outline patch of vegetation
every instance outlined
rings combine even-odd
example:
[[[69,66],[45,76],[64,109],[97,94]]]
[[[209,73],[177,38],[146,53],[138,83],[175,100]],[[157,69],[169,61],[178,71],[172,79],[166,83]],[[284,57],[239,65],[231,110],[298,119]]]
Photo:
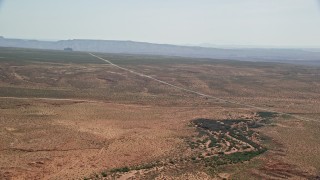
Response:
[[[278,113],[272,112],[261,111],[263,112],[257,112],[257,115],[261,117],[262,118],[271,118],[275,117]]]
[[[215,137],[210,137],[210,142],[209,147],[211,148],[216,146],[218,141],[217,141]]]
[[[101,173],[102,177],[107,177],[107,173],[104,171]]]
[[[292,117],[291,116],[287,114],[283,114],[280,116],[284,119],[288,119]]]
[[[267,149],[260,144],[260,141],[263,137],[252,129],[261,127],[265,125],[267,121],[271,122],[271,118],[276,116],[276,113],[264,112],[258,112],[257,114],[261,119],[249,120],[249,118],[244,119],[222,120],[214,120],[201,118],[192,121],[199,134],[198,136],[194,136],[188,143],[193,151],[202,154],[197,157],[192,156],[190,160],[194,162],[197,161],[203,162],[204,166],[208,168],[209,174],[215,173],[217,167],[224,165],[239,163],[250,160],[255,157],[265,152]],[[197,148],[203,146],[207,148]]]
[[[262,149],[262,150],[246,152],[238,152],[226,155],[227,154],[221,154],[217,156],[210,157],[205,159],[204,163],[205,167],[208,167],[208,169],[207,169],[211,175],[214,172],[216,172],[216,168],[219,166],[231,164],[241,163],[247,161],[248,161],[257,156],[265,152],[266,150],[267,149]]]
[[[259,145],[251,140],[251,138],[254,134],[254,132],[248,129],[250,127],[251,121],[245,120],[221,120],[221,121],[206,119],[198,119],[193,121],[196,126],[201,129],[209,131],[207,132],[206,132],[209,137],[211,141],[209,145],[210,148],[216,146],[218,142],[223,140],[228,141],[232,145],[236,144],[236,142],[230,138],[231,137],[246,143],[252,146],[257,149],[260,149],[260,145]],[[222,134],[218,137],[221,138],[218,140],[211,134],[215,132],[219,132]],[[229,149],[230,149],[234,146],[230,146]],[[229,137],[225,135],[228,134],[230,137]]]
[[[246,152],[238,152],[227,155],[222,156],[221,159],[228,163],[237,163],[247,161],[260,154],[266,151],[266,149],[262,149],[262,150]]]
[[[121,173],[125,172],[129,172],[130,170],[130,168],[126,166],[126,167],[119,168],[115,168],[109,171],[113,173],[120,172]]]

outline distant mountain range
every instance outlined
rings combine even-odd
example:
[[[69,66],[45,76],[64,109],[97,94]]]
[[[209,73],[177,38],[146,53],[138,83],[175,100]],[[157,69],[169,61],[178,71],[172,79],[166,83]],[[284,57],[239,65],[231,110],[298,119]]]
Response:
[[[27,48],[42,49],[63,50],[66,48],[71,48],[75,51],[100,52],[107,53],[143,54],[152,55],[178,56],[183,57],[203,58],[226,59],[238,60],[255,61],[287,62],[296,62],[311,63],[315,62],[316,64],[320,63],[320,49],[315,49],[311,50],[307,49],[281,49],[247,48],[230,49],[189,46],[183,46],[163,44],[157,44],[141,42],[127,41],[101,40],[84,40],[78,39],[72,40],[50,41],[27,40],[19,39],[11,39],[0,37],[0,47],[10,47]]]

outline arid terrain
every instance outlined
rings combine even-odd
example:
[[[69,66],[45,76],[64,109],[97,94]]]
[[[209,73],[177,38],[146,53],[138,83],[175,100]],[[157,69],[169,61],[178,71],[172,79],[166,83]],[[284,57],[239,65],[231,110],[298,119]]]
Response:
[[[94,54],[124,68],[152,77],[148,78],[114,66],[84,52],[74,52],[5,48],[0,48],[0,179],[164,179],[320,179],[320,67],[314,67],[276,63],[250,62],[158,56],[115,54]],[[191,91],[202,93],[208,96],[202,96]],[[173,86],[189,89],[189,92]],[[168,83],[160,83],[152,78]]]

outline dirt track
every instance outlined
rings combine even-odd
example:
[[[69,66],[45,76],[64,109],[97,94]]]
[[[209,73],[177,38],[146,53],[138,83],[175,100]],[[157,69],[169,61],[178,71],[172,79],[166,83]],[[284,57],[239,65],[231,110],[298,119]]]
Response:
[[[77,59],[72,59],[72,63],[55,63],[32,62],[20,64],[20,60],[0,64],[0,106],[0,145],[1,149],[0,179],[20,178],[29,179],[54,179],[81,178],[115,168],[138,165],[177,158],[181,155],[191,155],[183,138],[197,135],[194,130],[187,126],[190,121],[198,118],[221,119],[229,119],[248,118],[258,110],[254,107],[241,105],[244,104],[254,104],[258,107],[262,107],[301,116],[317,119],[319,112],[319,91],[320,83],[317,69],[284,65],[268,66],[257,63],[250,64],[242,63],[192,61],[192,65],[187,61],[182,62],[164,58],[147,60],[142,57],[123,56],[101,55],[104,59],[111,59],[121,66],[105,61],[102,65],[99,58],[83,53],[81,57],[87,64],[79,64]],[[278,158],[283,162],[295,165],[311,174],[316,174],[319,168],[319,143],[316,137],[319,133],[318,123],[295,120],[291,116],[281,121],[277,121],[264,132],[274,139],[281,147],[280,151],[271,149],[271,158],[267,157],[263,162]],[[186,164],[186,169],[177,169],[190,173],[194,168],[193,164]],[[263,169],[266,178],[273,172],[268,167]],[[251,166],[248,171],[242,170],[241,174],[247,172],[251,178]],[[175,174],[171,172],[164,177],[171,177]],[[245,162],[237,167],[247,166]],[[262,174],[259,168],[254,171]],[[155,74],[150,77],[145,74]]]
[[[239,102],[231,100],[228,100],[210,95],[201,93],[201,92],[196,91],[192,90],[182,87],[177,86],[172,84],[155,78],[151,76],[140,73],[123,67],[117,65],[108,60],[102,58],[91,53],[89,53],[90,55],[108,63],[109,64],[120,69],[124,70],[137,75],[143,77],[159,82],[159,83],[167,85],[176,89],[181,90],[186,92],[195,94],[203,97],[212,99],[217,100],[223,103],[233,104],[238,105],[245,107],[252,108],[256,110],[262,111],[273,112],[283,115],[287,115],[295,118],[300,120],[307,121],[311,121],[320,123],[320,121],[315,119],[308,118],[296,115],[291,115],[293,114],[278,111],[268,108],[259,107],[254,105],[246,104]]]

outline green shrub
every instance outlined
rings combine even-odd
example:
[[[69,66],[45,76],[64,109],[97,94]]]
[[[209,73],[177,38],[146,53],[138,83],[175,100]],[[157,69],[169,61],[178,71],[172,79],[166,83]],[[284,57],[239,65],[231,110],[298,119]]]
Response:
[[[121,168],[116,168],[111,170],[111,172],[129,172],[130,170],[130,168],[128,167],[125,167]]]
[[[101,173],[102,177],[107,177],[107,173],[105,172],[103,172]]]

